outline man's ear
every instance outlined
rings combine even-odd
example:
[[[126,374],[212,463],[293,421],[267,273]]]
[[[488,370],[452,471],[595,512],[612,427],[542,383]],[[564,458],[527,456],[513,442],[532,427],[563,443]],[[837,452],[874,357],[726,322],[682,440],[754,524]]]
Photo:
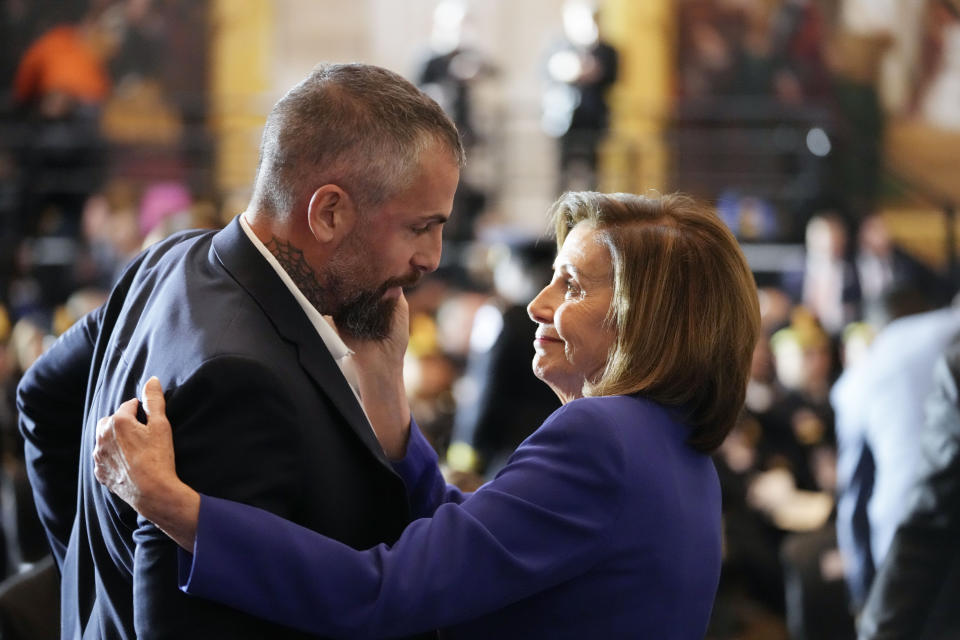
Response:
[[[308,207],[308,225],[314,238],[322,244],[337,244],[350,230],[356,222],[357,212],[355,204],[346,191],[334,184],[326,184],[315,190],[311,197]]]

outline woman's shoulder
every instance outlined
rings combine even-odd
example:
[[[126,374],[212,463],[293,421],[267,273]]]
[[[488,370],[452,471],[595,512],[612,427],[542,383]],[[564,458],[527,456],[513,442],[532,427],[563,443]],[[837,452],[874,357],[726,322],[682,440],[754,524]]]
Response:
[[[671,409],[637,394],[625,395],[586,397],[574,400],[557,409],[546,422],[554,422],[584,424],[592,428],[602,425],[617,429],[630,428],[636,423],[669,425],[681,429],[685,428],[677,413]]]
[[[571,401],[554,412],[540,429],[562,434],[568,437],[580,437],[596,442],[606,440],[612,446],[631,452],[630,459],[648,464],[658,459],[693,458],[704,457],[688,445],[689,428],[678,411],[638,395],[627,395],[588,397]]]
[[[589,465],[589,459],[612,469],[623,469],[625,443],[619,432],[627,422],[633,422],[638,405],[629,399],[618,401],[611,397],[578,399],[565,404],[553,412],[536,431],[527,438],[518,448],[512,459],[528,456],[539,457],[547,456],[570,457],[571,464]]]

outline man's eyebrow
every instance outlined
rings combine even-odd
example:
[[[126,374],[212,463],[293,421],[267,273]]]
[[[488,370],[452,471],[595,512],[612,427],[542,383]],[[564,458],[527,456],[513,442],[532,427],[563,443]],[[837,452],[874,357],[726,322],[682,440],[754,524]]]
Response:
[[[420,218],[419,221],[423,223],[434,223],[434,222],[442,224],[447,222],[450,219],[448,214],[437,213],[435,214]]]

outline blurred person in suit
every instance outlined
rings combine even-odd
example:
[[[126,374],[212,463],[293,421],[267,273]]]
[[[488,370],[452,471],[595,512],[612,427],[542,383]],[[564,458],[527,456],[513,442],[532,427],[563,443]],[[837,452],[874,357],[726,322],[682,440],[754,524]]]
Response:
[[[496,69],[478,44],[469,0],[439,0],[434,8],[432,28],[428,46],[415,74],[417,86],[436,101],[453,120],[461,136],[467,154],[474,158],[474,151],[481,151],[486,142],[476,122],[475,89],[483,79],[493,75]],[[445,241],[457,243],[472,241],[475,236],[475,223],[489,200],[481,181],[470,175],[469,167],[465,167],[454,202],[454,214],[449,225],[445,227]]]
[[[858,622],[859,637],[863,640],[914,638],[925,640],[946,640],[960,635],[960,612],[955,605],[960,594],[960,549],[957,544],[960,534],[960,398],[957,391],[960,378],[960,342],[955,341],[937,361],[933,374],[934,390],[926,404],[926,418],[919,434],[920,457],[914,486],[903,517],[883,562],[879,569]]]
[[[602,39],[597,20],[597,15],[591,3],[583,0],[567,0],[563,6],[563,37],[551,47],[546,64],[548,84],[542,98],[542,127],[546,134],[559,138],[559,191],[596,188],[597,183],[598,149],[609,128],[609,108],[607,93],[616,81],[619,64],[619,54],[614,47]]]
[[[221,231],[182,232],[152,246],[132,262],[102,307],[77,322],[25,375],[18,388],[20,423],[35,500],[62,577],[62,638],[276,638],[301,636],[291,628],[258,620],[228,607],[184,595],[177,588],[176,546],[151,523],[98,485],[87,462],[94,446],[95,416],[110,413],[143,384],[147,370],[159,375],[169,391],[169,411],[178,424],[175,445],[180,473],[204,492],[254,505],[358,548],[395,541],[412,516],[401,480],[386,459],[397,443],[378,442],[350,381],[350,351],[343,339],[382,340],[387,336],[402,290],[438,266],[443,225],[449,216],[464,154],[454,125],[436,104],[399,75],[371,65],[319,65],[273,107],[265,126],[253,195],[247,209]]]
[[[838,451],[837,476],[837,536],[853,610],[859,612],[867,598],[876,570],[883,562],[899,524],[906,513],[907,501],[919,470],[923,468],[923,454],[918,442],[924,420],[924,401],[934,389],[933,370],[936,361],[960,330],[960,309],[952,306],[925,312],[922,298],[909,291],[886,294],[891,322],[881,329],[863,356],[843,373],[831,390],[830,399],[835,410]]]
[[[808,221],[805,231],[805,244],[806,256],[802,287],[802,304],[812,311],[825,330],[832,336],[838,336],[845,326],[858,316],[860,293],[855,266],[849,256],[847,225],[839,215],[831,211],[817,213]]]
[[[137,400],[128,401],[113,417],[100,420],[95,455],[97,476],[194,554],[182,553],[181,587],[187,591],[314,633],[344,637],[380,637],[439,627],[452,638],[537,637],[562,638],[703,638],[719,579],[721,556],[720,486],[710,456],[733,426],[742,405],[760,318],[754,280],[734,237],[713,210],[682,196],[647,197],[586,192],[565,194],[553,207],[558,250],[552,279],[527,307],[536,325],[533,370],[564,403],[520,446],[495,479],[468,495],[444,483],[432,451],[413,423],[400,376],[408,329],[401,314],[395,316],[391,340],[356,347],[361,395],[379,436],[401,441],[389,450],[418,517],[395,544],[353,549],[260,509],[199,494],[177,478],[161,386],[152,378],[145,387],[146,426],[136,421]]]

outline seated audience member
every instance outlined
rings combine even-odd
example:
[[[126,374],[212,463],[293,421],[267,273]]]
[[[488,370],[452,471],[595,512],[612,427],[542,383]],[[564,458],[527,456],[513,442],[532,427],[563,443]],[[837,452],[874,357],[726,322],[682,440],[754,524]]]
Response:
[[[786,387],[786,393],[777,397],[764,416],[765,436],[761,449],[765,462],[764,469],[784,468],[789,472],[797,488],[809,491],[833,491],[830,468],[834,466],[835,454],[834,414],[829,402],[829,392],[834,376],[835,365],[832,341],[815,319],[801,306],[793,311],[791,325],[776,332],[771,338],[771,345],[774,352],[778,380]]]
[[[468,495],[444,484],[436,459],[411,419],[400,372],[407,336],[405,304],[401,304],[388,341],[352,341],[367,415],[378,434],[401,434],[407,448],[393,464],[406,483],[416,519],[394,545],[355,550],[249,506],[199,494],[176,478],[170,429],[159,384],[154,378],[145,387],[146,426],[136,423],[136,401],[126,402],[112,420],[101,420],[95,457],[97,477],[194,555],[182,553],[182,589],[315,634],[373,638],[439,627],[450,637],[592,637],[703,638],[718,584],[721,559],[720,486],[709,454],[719,446],[740,412],[760,321],[753,277],[733,236],[714,212],[683,196],[645,197],[587,192],[565,194],[554,207],[558,249],[553,278],[527,307],[536,325],[533,369],[564,403],[517,450],[494,480]]]
[[[758,604],[769,614],[783,616],[783,578],[778,551],[784,533],[773,524],[769,515],[747,500],[752,483],[774,464],[779,466],[780,456],[769,457],[768,432],[784,430],[771,423],[775,416],[770,412],[787,393],[776,378],[769,336],[765,333],[760,336],[754,349],[744,408],[737,423],[719,449],[715,460],[722,487],[725,541],[724,564],[711,629],[714,635],[724,629],[739,629],[752,623],[757,617]],[[743,611],[745,601],[753,605],[749,611]]]
[[[880,214],[873,214],[861,220],[858,231],[858,240],[855,262],[864,313],[866,317],[882,306],[884,296],[894,290],[910,290],[925,300],[928,306],[941,306],[947,303],[952,292],[948,283],[938,274],[895,244],[886,223]]]
[[[728,535],[728,548],[740,550],[741,556],[749,554],[755,559],[754,566],[765,572],[767,583],[775,576],[769,564],[771,553],[779,571],[780,584],[768,588],[766,602],[782,597],[781,607],[791,638],[845,638],[852,633],[853,623],[847,610],[842,573],[829,558],[837,557],[835,529],[832,520],[835,467],[834,420],[828,397],[834,366],[833,350],[830,338],[811,314],[800,306],[793,311],[790,325],[774,333],[771,339],[777,374],[775,380],[787,388],[783,393],[771,394],[766,407],[755,400],[763,395],[748,387],[748,407],[753,394],[753,450],[755,467],[744,477],[747,482],[742,498],[749,507],[761,514],[768,527],[766,536],[735,540],[741,529]],[[752,428],[749,421],[745,425],[748,434]],[[762,347],[756,355],[763,355]]]

